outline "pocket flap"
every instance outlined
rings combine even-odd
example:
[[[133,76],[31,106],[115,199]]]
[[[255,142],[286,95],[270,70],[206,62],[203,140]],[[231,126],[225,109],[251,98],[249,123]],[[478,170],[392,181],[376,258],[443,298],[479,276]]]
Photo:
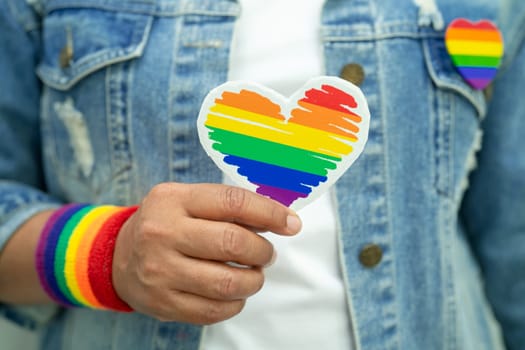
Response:
[[[435,85],[439,88],[452,90],[461,95],[473,104],[480,118],[485,116],[487,107],[485,98],[482,91],[471,88],[460,75],[454,66],[448,53],[443,39],[424,39],[423,44],[424,54],[427,68],[430,76]]]
[[[53,11],[46,15],[43,24],[43,44],[41,60],[37,69],[37,73],[44,83],[58,90],[68,90],[84,77],[95,71],[113,63],[124,61],[141,56],[147,41],[152,22],[152,15],[128,12],[119,12],[87,8],[67,8]]]

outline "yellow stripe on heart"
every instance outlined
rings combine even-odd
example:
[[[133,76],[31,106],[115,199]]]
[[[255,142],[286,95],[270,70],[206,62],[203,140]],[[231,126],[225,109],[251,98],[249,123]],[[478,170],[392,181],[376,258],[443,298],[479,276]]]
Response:
[[[289,146],[324,154],[335,157],[339,157],[351,153],[353,148],[349,143],[356,142],[355,138],[346,138],[342,136],[297,124],[280,120],[255,113],[223,105],[216,104],[209,110],[218,114],[209,113],[206,120],[205,125],[277,143]]]
[[[489,41],[486,42],[473,40],[451,40],[447,42],[447,49],[451,55],[470,55],[475,54],[478,56],[493,56],[497,57],[502,55],[503,51],[503,44],[499,42],[495,42]]]

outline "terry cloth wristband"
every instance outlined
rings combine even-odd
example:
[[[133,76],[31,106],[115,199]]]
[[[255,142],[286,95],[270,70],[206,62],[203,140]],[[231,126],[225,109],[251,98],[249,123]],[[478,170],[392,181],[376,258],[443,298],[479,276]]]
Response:
[[[64,306],[84,306],[92,308],[105,309],[127,312],[133,311],[116,293],[112,283],[112,271],[113,255],[117,236],[122,226],[138,207],[97,206],[84,204],[70,204],[60,208],[51,215],[43,229],[38,244],[36,254],[36,266],[41,285],[48,295],[55,301]]]

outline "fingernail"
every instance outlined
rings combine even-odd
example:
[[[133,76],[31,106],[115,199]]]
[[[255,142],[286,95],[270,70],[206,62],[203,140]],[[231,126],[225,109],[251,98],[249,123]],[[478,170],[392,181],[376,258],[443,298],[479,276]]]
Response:
[[[271,260],[264,266],[266,268],[272,266],[275,262],[277,258],[277,253],[275,249],[274,248]]]
[[[292,233],[296,233],[300,231],[302,226],[302,223],[299,217],[294,215],[288,215],[287,218],[287,226],[288,230]]]

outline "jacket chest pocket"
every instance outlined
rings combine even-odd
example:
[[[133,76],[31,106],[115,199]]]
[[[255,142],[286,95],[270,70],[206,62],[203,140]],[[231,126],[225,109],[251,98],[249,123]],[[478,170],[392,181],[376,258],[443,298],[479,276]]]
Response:
[[[468,174],[475,165],[475,154],[481,145],[481,122],[486,113],[487,105],[484,92],[472,89],[457,72],[447,51],[443,38],[423,39],[423,52],[426,66],[431,79],[435,87],[432,91],[430,100],[432,104],[430,110],[432,114],[431,131],[434,152],[433,181],[436,189],[439,194],[459,199],[466,187]]]
[[[48,184],[52,192],[69,200],[96,201],[99,196],[107,195],[106,188],[111,188],[118,202],[126,202],[124,186],[129,184],[129,173],[132,166],[128,118],[128,98],[135,60],[143,54],[152,22],[152,16],[131,11],[127,12],[105,10],[90,7],[89,0],[81,7],[69,7],[51,8],[43,20],[42,56],[37,71],[44,84],[41,112],[42,119],[43,146]]]

